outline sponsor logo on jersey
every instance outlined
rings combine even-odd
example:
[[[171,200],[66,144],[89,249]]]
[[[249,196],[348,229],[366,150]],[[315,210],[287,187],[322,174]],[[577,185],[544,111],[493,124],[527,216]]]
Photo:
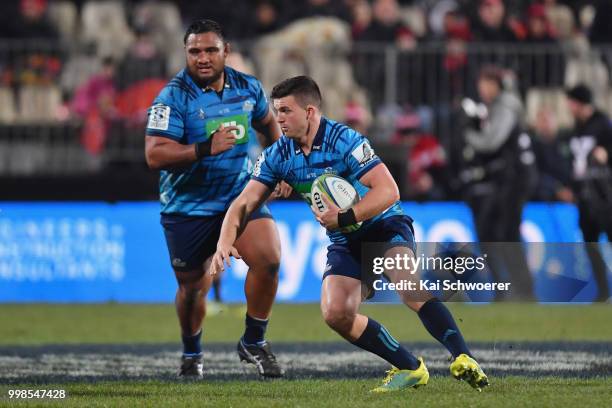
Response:
[[[250,112],[253,111],[254,107],[254,103],[250,100],[248,100],[243,103],[242,110],[246,112]]]
[[[351,152],[352,156],[356,159],[361,168],[370,162],[376,157],[374,151],[368,142],[364,141]]]
[[[263,151],[259,156],[253,168],[252,175],[256,177],[259,177],[261,173],[261,167],[264,161],[265,161],[265,156]]]
[[[236,135],[236,144],[240,144],[247,143],[249,139],[248,132],[249,126],[249,122],[247,114],[243,113],[241,114],[228,116],[220,118],[211,119],[206,122],[206,131],[207,135],[211,135],[213,133],[222,125],[225,127],[232,126],[236,126],[238,129],[232,132]]]
[[[162,104],[158,104],[151,107],[151,109],[147,126],[148,129],[159,130],[168,130],[171,108],[168,106]]]

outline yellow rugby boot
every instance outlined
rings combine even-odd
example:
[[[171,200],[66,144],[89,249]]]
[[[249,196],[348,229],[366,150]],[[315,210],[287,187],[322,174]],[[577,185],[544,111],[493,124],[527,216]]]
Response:
[[[429,379],[429,373],[421,356],[419,359],[420,363],[419,367],[414,370],[401,370],[393,366],[391,370],[387,371],[387,375],[383,381],[383,384],[370,391],[376,393],[396,391],[406,388],[417,388],[426,385]]]
[[[489,385],[488,378],[480,367],[477,361],[465,354],[461,354],[450,364],[450,371],[452,376],[458,380],[464,380],[474,388],[480,392],[481,392],[483,388]]]

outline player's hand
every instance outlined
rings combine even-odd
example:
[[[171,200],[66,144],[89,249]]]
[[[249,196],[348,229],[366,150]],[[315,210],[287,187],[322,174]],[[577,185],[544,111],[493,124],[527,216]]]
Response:
[[[333,230],[339,228],[338,221],[338,215],[341,209],[336,205],[324,195],[322,193],[322,198],[328,208],[323,213],[315,211],[315,216],[318,222],[324,227],[329,230]]]
[[[237,131],[239,127],[235,126],[229,126],[225,127],[221,124],[217,130],[211,135],[212,139],[211,148],[211,155],[217,155],[233,148],[236,142],[236,134],[232,131]]]
[[[275,199],[280,197],[285,198],[289,197],[292,193],[293,189],[289,184],[284,181],[280,181],[276,186],[270,197],[271,199]]]
[[[217,250],[213,256],[209,270],[211,275],[213,276],[225,270],[225,264],[229,267],[231,264],[231,258],[232,256],[237,259],[241,259],[240,255],[235,247],[231,245],[218,245]]]

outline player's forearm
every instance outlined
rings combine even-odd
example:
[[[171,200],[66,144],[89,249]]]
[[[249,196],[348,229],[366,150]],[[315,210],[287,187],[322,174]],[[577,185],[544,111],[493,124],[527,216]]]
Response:
[[[276,121],[273,116],[272,116],[264,121],[259,123],[254,123],[254,126],[258,132],[262,134],[264,140],[262,144],[266,147],[272,144],[282,136],[282,132],[279,125]]]
[[[174,169],[184,167],[194,162],[197,158],[195,149],[195,145],[167,144],[152,147],[146,151],[146,160],[150,169],[155,170],[159,170]]]
[[[268,129],[268,138],[271,142],[270,144],[274,143],[276,141],[282,136],[282,132],[278,123],[274,120],[269,124]]]
[[[372,218],[380,214],[393,205],[400,198],[398,189],[396,184],[394,182],[393,185],[386,185],[375,186],[369,190],[366,194],[353,208],[353,209],[357,222],[361,222]]]
[[[252,210],[250,212],[246,202],[239,196],[230,206],[225,216],[223,221],[219,239],[219,245],[225,244],[228,245],[233,245],[244,228]]]

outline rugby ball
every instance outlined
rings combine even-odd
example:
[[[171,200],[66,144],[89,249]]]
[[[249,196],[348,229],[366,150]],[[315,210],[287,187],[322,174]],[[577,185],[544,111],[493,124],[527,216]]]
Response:
[[[335,203],[341,209],[348,209],[358,202],[360,198],[357,192],[350,182],[341,177],[330,174],[325,174],[318,177],[313,183],[311,187],[311,202],[313,210],[317,212],[323,212],[327,210],[327,206],[323,199],[324,194],[329,201]],[[363,224],[360,222],[340,229],[340,231],[346,233],[356,231]]]

